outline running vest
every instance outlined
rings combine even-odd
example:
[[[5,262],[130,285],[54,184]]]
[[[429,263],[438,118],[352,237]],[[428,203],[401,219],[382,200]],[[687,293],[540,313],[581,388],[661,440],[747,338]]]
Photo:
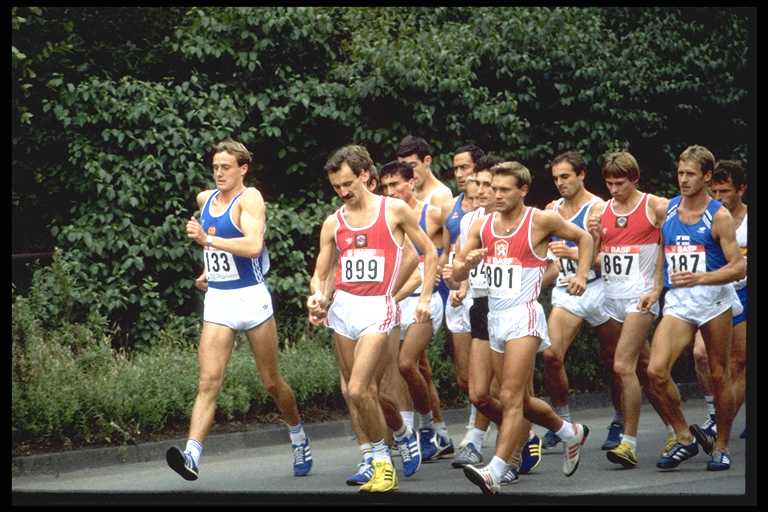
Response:
[[[469,271],[468,281],[469,289],[468,296],[475,298],[488,296],[488,284],[485,275],[485,262],[481,261],[478,265]],[[482,206],[468,213],[461,219],[460,228],[460,238],[462,246],[466,245],[470,228],[472,224],[477,218],[481,218],[485,216],[485,210]]]
[[[628,299],[638,297],[653,287],[656,259],[660,234],[660,229],[654,226],[647,213],[648,194],[645,193],[634,209],[626,214],[616,214],[613,209],[614,199],[609,200],[600,220],[602,240],[599,257],[602,276],[606,284],[605,291],[606,297],[616,299]]]
[[[498,311],[537,300],[540,294],[543,274],[548,264],[546,257],[541,257],[535,254],[531,245],[531,238],[533,207],[526,208],[521,222],[512,234],[504,236],[496,234],[493,227],[498,211],[486,216],[481,231],[482,246],[488,250],[485,260],[485,273],[488,284],[489,311]]]
[[[666,219],[662,227],[662,234],[665,254],[664,277],[664,286],[671,288],[669,272],[685,271],[697,273],[714,271],[724,266],[727,262],[719,243],[711,237],[712,218],[722,205],[718,201],[711,199],[699,220],[693,224],[686,224],[681,221],[677,213],[681,202],[681,195],[669,200]]]
[[[449,233],[450,244],[449,251],[449,255],[447,264],[452,264],[455,254],[455,243],[460,233],[461,218],[468,212],[464,211],[461,205],[464,198],[464,192],[461,192],[455,199],[454,205],[445,222],[445,227]]]
[[[740,224],[736,230],[736,241],[740,249],[741,253],[744,257],[746,262],[748,251],[747,241],[748,227],[748,219],[747,221],[748,214],[745,214]],[[746,274],[744,278],[734,283],[735,289],[739,290],[747,286],[747,278]]]
[[[417,269],[422,279],[422,283],[411,293],[411,296],[419,295],[421,293],[424,276],[424,253],[419,250],[413,243],[412,245],[418,257],[419,261]],[[426,214],[430,204],[425,203],[422,208],[419,221],[419,227],[427,234]],[[443,251],[443,248],[436,248],[438,257],[442,255]],[[437,286],[433,286],[433,294],[438,292]]]
[[[386,221],[386,198],[377,195],[380,199],[379,212],[374,221],[367,226],[358,228],[349,227],[343,215],[343,206],[335,212],[337,223],[335,235],[336,246],[339,254],[339,263],[336,274],[336,289],[355,295],[368,296],[391,296],[402,259],[402,247],[397,244]]]
[[[204,247],[203,253],[205,269],[209,287],[219,289],[232,289],[241,288],[258,284],[264,281],[264,276],[269,266],[266,245],[263,245],[262,253],[257,258],[251,258],[234,255],[232,253],[211,247]],[[217,189],[207,200],[202,209],[200,218],[203,229],[208,235],[231,239],[243,237],[243,233],[233,220],[231,216],[231,210],[242,194],[242,192],[235,196],[221,215],[215,216],[210,213],[210,204],[219,193]]]
[[[576,274],[577,262],[569,258],[563,257],[559,257],[560,269],[558,277],[555,282],[555,286],[563,287],[568,284],[567,279]],[[599,200],[592,198],[572,217],[568,220],[576,225],[583,230],[588,232],[587,221],[589,212],[594,204]],[[570,240],[564,240],[556,236],[551,236],[550,241],[564,241],[568,247],[578,247],[577,243]],[[594,281],[598,276],[591,267],[587,276],[587,281]],[[559,214],[559,207],[564,203],[564,198],[560,198],[554,205],[553,211]]]

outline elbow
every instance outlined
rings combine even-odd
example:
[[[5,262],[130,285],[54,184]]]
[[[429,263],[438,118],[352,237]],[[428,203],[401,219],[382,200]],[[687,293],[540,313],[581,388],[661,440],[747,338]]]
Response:
[[[263,250],[263,244],[258,244],[258,245],[251,247],[249,251],[248,252],[247,257],[255,259],[256,258],[260,257],[261,254]]]

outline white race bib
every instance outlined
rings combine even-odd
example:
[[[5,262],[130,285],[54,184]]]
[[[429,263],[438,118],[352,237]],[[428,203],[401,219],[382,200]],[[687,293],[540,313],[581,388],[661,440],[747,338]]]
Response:
[[[695,273],[706,272],[706,251],[703,245],[679,245],[674,246],[666,246],[664,251],[669,273],[682,272],[691,272]]]
[[[486,277],[488,285],[489,296],[497,298],[512,298],[518,296],[521,290],[522,266],[519,262],[511,263],[486,263],[485,268]]]
[[[600,253],[601,268],[604,279],[616,283],[631,283],[629,282],[640,280],[640,246],[615,246],[613,247],[606,247],[604,252]]]
[[[568,280],[576,274],[577,262],[567,257],[558,257],[560,270],[556,284],[556,286],[565,286],[568,284]],[[593,269],[590,269],[587,276],[587,281],[591,281],[597,277]]]
[[[234,259],[234,255],[228,252],[214,249],[204,249],[204,261],[208,282],[224,282],[238,280],[240,276]]]
[[[479,290],[488,290],[488,281],[486,275],[486,270],[484,261],[481,261],[477,266],[470,270],[468,280],[469,278],[469,285],[472,289]]]
[[[342,282],[346,283],[365,282],[383,282],[384,278],[384,257],[379,250],[371,249],[357,249],[353,251],[348,251],[346,256],[340,257]]]

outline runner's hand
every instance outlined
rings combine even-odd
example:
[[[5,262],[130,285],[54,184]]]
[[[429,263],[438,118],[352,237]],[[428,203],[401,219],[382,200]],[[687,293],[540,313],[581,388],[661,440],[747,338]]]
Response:
[[[574,275],[568,279],[567,292],[572,295],[579,296],[583,294],[586,289],[586,280],[578,276]]]
[[[651,290],[651,291],[641,294],[637,307],[639,311],[644,312],[650,312],[652,306],[659,300],[660,292],[655,290]]]
[[[431,314],[430,299],[420,299],[418,304],[416,308],[414,317],[416,323],[423,323],[431,321]]]
[[[193,216],[187,221],[186,228],[187,237],[191,240],[197,243],[202,246],[206,246],[206,235],[202,227],[202,226],[194,216]]]
[[[466,291],[464,291],[460,290],[452,290],[449,295],[450,304],[454,307],[459,307],[462,303],[466,295]]]
[[[468,253],[465,259],[465,264],[470,268],[474,268],[484,259],[488,252],[487,248],[480,248],[472,250]]]
[[[207,292],[208,288],[208,283],[207,274],[203,273],[198,277],[196,278],[194,282],[194,286],[199,290],[203,292]]]

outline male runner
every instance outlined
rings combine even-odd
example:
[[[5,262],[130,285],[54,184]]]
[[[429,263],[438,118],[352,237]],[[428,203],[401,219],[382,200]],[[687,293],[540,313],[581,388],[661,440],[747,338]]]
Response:
[[[321,316],[326,310],[329,327],[333,328],[338,362],[346,378],[349,401],[358,411],[361,428],[372,441],[374,476],[360,488],[364,492],[387,492],[397,488],[397,477],[385,439],[385,421],[380,402],[377,379],[383,374],[391,352],[386,341],[392,328],[399,323],[399,309],[392,296],[400,262],[405,235],[425,254],[425,279],[415,314],[417,323],[429,321],[430,313],[429,306],[438,258],[432,242],[419,228],[415,214],[403,202],[371,194],[365,187],[361,174],[368,172],[373,163],[365,147],[352,145],[339,148],[324,166],[331,184],[345,205],[326,219],[321,230],[320,247],[307,305],[310,313]],[[337,255],[339,261],[336,271],[337,279],[332,304],[324,285]]]
[[[470,465],[464,466],[465,475],[487,495],[499,492],[500,480],[510,468],[507,460],[526,443],[529,428],[525,417],[556,432],[566,443],[563,473],[570,477],[578,467],[581,449],[589,431],[587,427],[561,420],[547,403],[532,396],[529,389],[537,353],[549,346],[544,312],[537,300],[547,262],[546,253],[547,238],[553,234],[565,239],[578,240],[580,257],[576,274],[570,280],[568,287],[569,293],[582,294],[586,287],[586,276],[592,261],[592,240],[589,234],[555,214],[523,206],[531,181],[530,171],[518,162],[504,162],[492,167],[496,212],[472,224],[466,244],[454,261],[453,280],[464,280],[471,269],[484,260],[489,292],[489,310],[488,323],[495,373],[502,376],[500,398],[503,410],[495,456],[487,466],[479,469]]]
[[[278,364],[278,341],[270,294],[263,282],[267,264],[264,237],[266,222],[265,204],[259,190],[243,185],[251,162],[251,155],[244,145],[232,140],[226,140],[214,146],[212,164],[216,188],[200,192],[195,199],[202,209],[200,222],[193,217],[186,224],[187,237],[202,247],[205,266],[204,275],[197,279],[198,283],[208,280],[204,306],[204,320],[198,352],[200,374],[197,393],[190,422],[189,438],[184,451],[175,446],[168,449],[166,459],[169,466],[187,480],[196,480],[204,441],[214,421],[216,402],[224,380],[224,372],[233,348],[236,331],[246,331],[264,388],[274,400],[281,415],[288,425],[294,457],[294,476],[307,475],[312,467],[312,456],[308,438],[304,430],[292,390],[280,374]]]
[[[730,372],[733,307],[741,308],[732,283],[745,277],[746,265],[737,245],[733,218],[726,207],[709,196],[706,189],[716,162],[712,153],[702,146],[694,145],[685,149],[679,156],[677,174],[681,195],[670,200],[662,230],[664,249],[664,282],[669,289],[665,297],[664,315],[657,328],[652,342],[651,359],[648,370],[649,379],[676,433],[677,443],[657,461],[657,467],[670,470],[698,453],[697,440],[711,457],[706,468],[711,471],[728,470],[731,463],[728,447],[731,425],[736,411]],[[717,438],[713,440],[695,424],[689,429],[681,408],[679,391],[671,378],[671,369],[681,353],[692,340],[697,328],[701,330],[708,355],[712,389],[717,410]]]

